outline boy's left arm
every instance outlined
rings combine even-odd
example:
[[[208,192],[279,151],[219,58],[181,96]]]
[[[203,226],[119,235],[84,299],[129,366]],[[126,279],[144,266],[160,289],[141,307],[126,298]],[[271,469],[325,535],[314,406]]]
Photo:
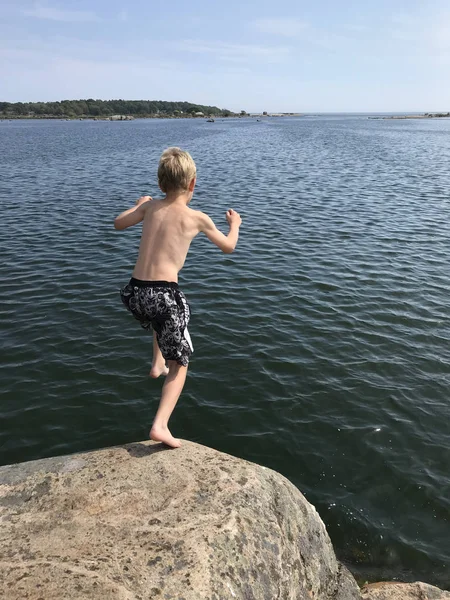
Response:
[[[147,207],[147,203],[153,199],[149,196],[143,196],[137,200],[135,206],[123,212],[115,218],[114,222],[114,226],[116,230],[123,230],[138,223],[142,221],[145,215],[145,211]]]

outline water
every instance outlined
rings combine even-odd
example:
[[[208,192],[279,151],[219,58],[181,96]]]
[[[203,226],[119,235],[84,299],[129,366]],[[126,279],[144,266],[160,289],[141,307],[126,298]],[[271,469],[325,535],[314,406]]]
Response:
[[[244,119],[207,123],[202,120],[111,122],[0,121],[1,286],[0,290],[1,354],[0,450],[3,464],[145,439],[162,385],[146,378],[151,358],[151,341],[121,306],[117,290],[130,276],[139,240],[139,228],[117,233],[111,224],[115,216],[143,193],[158,194],[155,175],[158,156],[168,145],[179,145],[192,152],[198,167],[198,185],[192,206],[206,211],[226,230],[224,212],[231,207],[242,212],[243,226],[236,254],[223,255],[203,237],[195,240],[180,280],[192,308],[191,332],[195,348],[187,383],[170,425],[174,434],[276,469],[294,482],[317,508],[325,522],[339,557],[363,578],[421,580],[450,588],[450,508],[449,447],[450,321],[448,307],[450,287],[450,120],[396,121],[324,116],[317,118]]]

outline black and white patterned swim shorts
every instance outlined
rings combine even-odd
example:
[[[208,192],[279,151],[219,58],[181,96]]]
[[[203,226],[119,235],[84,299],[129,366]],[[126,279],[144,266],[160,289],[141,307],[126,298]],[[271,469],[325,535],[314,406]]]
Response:
[[[190,310],[186,297],[175,282],[157,281],[147,281],[131,278],[130,282],[120,290],[121,300],[127,308],[140,323],[144,329],[155,331],[159,347],[165,360],[175,360],[179,365],[187,366],[193,350],[192,344],[187,327],[190,317]]]

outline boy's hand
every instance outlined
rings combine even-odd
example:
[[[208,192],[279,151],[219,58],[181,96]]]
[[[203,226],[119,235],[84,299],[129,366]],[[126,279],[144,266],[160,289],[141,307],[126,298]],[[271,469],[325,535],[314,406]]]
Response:
[[[139,206],[145,202],[152,200],[152,197],[147,195],[148,196],[143,196],[139,198],[136,202],[136,206]]]
[[[232,209],[229,209],[226,213],[226,217],[227,221],[230,226],[234,225],[239,227],[242,223],[242,220],[239,213],[238,213]]]

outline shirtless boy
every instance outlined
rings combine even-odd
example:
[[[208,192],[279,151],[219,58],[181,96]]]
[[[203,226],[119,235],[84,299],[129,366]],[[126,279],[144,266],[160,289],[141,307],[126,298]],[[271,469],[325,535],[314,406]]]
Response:
[[[122,230],[143,221],[143,226],[138,258],[130,281],[121,291],[121,300],[145,330],[153,330],[153,358],[150,376],[156,378],[162,375],[166,376],[158,409],[150,431],[150,438],[175,448],[181,445],[181,441],[173,437],[168,428],[168,422],[184,386],[190,356],[193,350],[187,327],[190,316],[190,309],[185,296],[178,286],[178,274],[183,266],[192,240],[201,231],[225,253],[231,253],[237,245],[241,216],[231,208],[226,214],[230,232],[226,236],[218,230],[210,217],[202,212],[191,209],[188,205],[192,198],[196,181],[196,166],[190,154],[178,148],[169,148],[162,153],[158,169],[159,188],[167,195],[159,201],[143,195],[137,202],[135,206],[121,213],[114,221],[116,230]]]

